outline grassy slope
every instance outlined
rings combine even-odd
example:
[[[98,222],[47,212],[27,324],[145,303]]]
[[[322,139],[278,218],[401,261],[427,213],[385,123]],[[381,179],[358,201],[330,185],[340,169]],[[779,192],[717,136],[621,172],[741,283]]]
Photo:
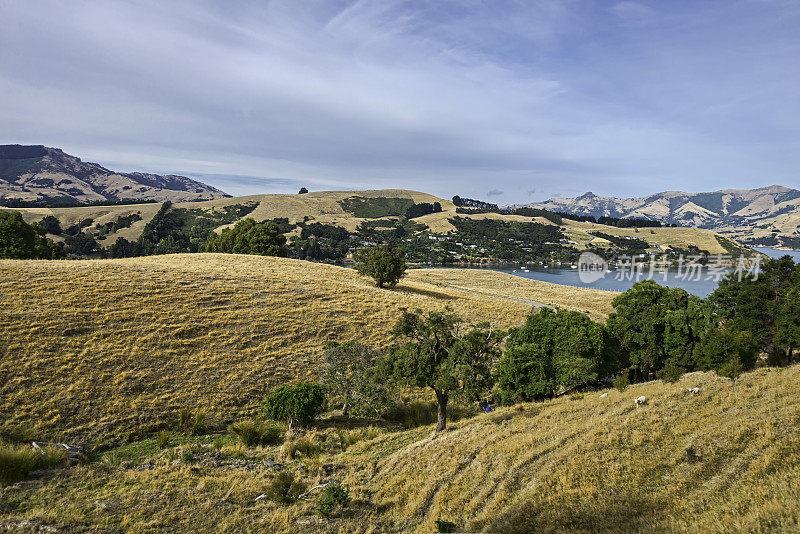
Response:
[[[200,202],[176,203],[176,207],[211,209],[218,207],[254,201],[260,202],[258,207],[249,215],[258,221],[280,217],[286,217],[292,222],[302,221],[305,216],[312,217],[314,221],[342,226],[353,232],[364,219],[357,218],[344,211],[338,202],[350,196],[371,197],[392,197],[409,198],[417,202],[441,202],[443,212],[428,215],[415,219],[435,232],[449,232],[455,229],[448,219],[457,215],[452,202],[424,193],[405,190],[371,190],[367,191],[330,191],[314,192],[302,195],[288,194],[255,195]],[[713,254],[726,253],[725,249],[716,241],[713,231],[687,228],[640,229],[638,233],[633,229],[622,229],[601,225],[564,220],[569,238],[582,245],[594,238],[588,232],[599,231],[615,235],[629,235],[639,237],[653,243],[680,248],[691,243]],[[134,241],[158,209],[158,204],[145,205],[71,208],[30,208],[18,209],[29,223],[38,221],[46,215],[54,215],[61,220],[64,228],[87,218],[93,218],[96,222],[105,223],[137,211],[141,213],[143,220],[106,238],[102,244],[107,247],[119,237]],[[553,224],[545,219],[489,213],[474,215],[459,214],[458,216],[476,219],[486,218],[510,221],[536,221],[548,224]]]
[[[197,407],[230,417],[253,408],[267,390],[285,380],[310,376],[316,368],[321,347],[329,340],[359,339],[378,345],[384,344],[401,307],[439,309],[449,304],[470,320],[488,320],[503,328],[520,323],[534,300],[573,307],[576,295],[585,297],[579,308],[601,317],[614,293],[572,289],[562,295],[553,289],[559,286],[495,273],[415,270],[393,291],[377,289],[350,269],[289,259],[213,254],[199,254],[96,261],[0,261],[0,369],[0,420],[5,425],[32,424],[47,437],[104,443],[159,428],[183,406]]]
[[[132,463],[81,466],[0,490],[0,527],[29,522],[69,529],[243,531],[428,531],[438,517],[454,521],[462,528],[497,532],[562,531],[652,531],[797,530],[800,526],[800,399],[797,395],[800,368],[762,369],[742,377],[736,388],[712,374],[694,373],[674,385],[643,383],[601,399],[599,393],[507,408],[451,424],[447,433],[434,438],[431,425],[410,430],[377,429],[378,436],[356,429],[368,438],[346,449],[340,423],[329,418],[308,436],[325,448],[318,457],[283,460],[278,447],[243,449],[224,435],[174,439],[175,448],[159,452],[152,437],[123,446],[114,452]],[[40,430],[36,435],[113,441],[173,423],[177,407],[205,408],[209,413],[232,418],[250,410],[268,388],[288,378],[313,374],[320,346],[329,338],[357,338],[381,345],[401,306],[439,308],[447,302],[472,320],[488,319],[503,327],[520,323],[531,304],[507,297],[586,307],[599,317],[607,311],[611,293],[567,289],[492,273],[439,270],[414,270],[396,291],[377,290],[348,269],[284,259],[219,255],[192,255],[89,262],[0,261],[1,368],[0,419],[8,426],[32,422]],[[227,456],[287,461],[310,485],[331,478],[326,469],[350,487],[354,502],[349,511],[324,522],[313,516],[313,502],[305,501],[286,507],[255,499],[271,479],[268,471],[215,465],[212,450]],[[635,409],[631,399],[643,394],[652,399],[646,407]],[[179,460],[187,449],[197,456],[193,464]],[[687,396],[687,387],[700,386],[700,397]]]

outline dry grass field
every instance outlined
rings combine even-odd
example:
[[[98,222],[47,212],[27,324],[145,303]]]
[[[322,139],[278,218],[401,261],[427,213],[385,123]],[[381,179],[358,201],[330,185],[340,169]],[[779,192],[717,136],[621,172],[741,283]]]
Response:
[[[89,261],[0,261],[0,419],[4,432],[27,426],[37,439],[79,440],[101,450],[85,465],[43,473],[27,481],[0,488],[0,530],[42,531],[229,532],[432,532],[437,518],[454,522],[461,530],[496,532],[764,532],[800,530],[800,367],[757,370],[732,383],[711,373],[686,374],[677,384],[643,383],[600,399],[600,391],[506,408],[452,422],[446,432],[434,436],[432,425],[403,427],[327,414],[313,429],[292,436],[282,445],[246,447],[225,431],[225,423],[253,417],[265,392],[286,380],[316,376],[321,346],[329,339],[358,339],[380,346],[389,340],[387,332],[403,307],[440,309],[447,303],[466,318],[506,327],[521,323],[534,302],[572,307],[604,318],[614,293],[566,288],[496,273],[452,269],[412,270],[395,290],[379,290],[350,269],[279,258],[206,254]],[[263,461],[280,461],[309,487],[334,477],[350,489],[352,505],[328,520],[315,516],[313,499],[282,505],[259,498],[276,475]],[[190,436],[173,432],[181,408],[207,413],[207,433]],[[156,430],[173,430],[168,444],[159,445]],[[635,409],[632,399],[643,394],[650,399],[646,406]],[[700,387],[700,396],[687,395],[687,387]]]
[[[378,289],[351,269],[288,259],[236,255],[198,254],[115,260],[57,261],[0,261],[0,327],[3,342],[0,346],[0,420],[3,426],[30,424],[48,439],[72,439],[91,444],[113,442],[164,427],[182,406],[203,409],[211,416],[229,418],[252,409],[269,389],[284,381],[314,375],[322,347],[327,341],[357,339],[381,346],[389,340],[389,332],[402,307],[439,310],[448,304],[470,321],[491,321],[501,329],[521,323],[534,302],[573,306],[599,317],[608,312],[613,293],[568,288],[498,273],[454,270],[413,270],[394,291]]]

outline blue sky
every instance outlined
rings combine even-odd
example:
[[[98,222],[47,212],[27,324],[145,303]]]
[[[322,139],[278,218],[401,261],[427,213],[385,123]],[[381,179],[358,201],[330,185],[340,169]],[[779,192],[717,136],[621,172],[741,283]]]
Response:
[[[780,185],[800,186],[800,0],[762,0],[614,2],[568,0],[395,2],[389,1],[156,2],[0,0],[0,143],[47,144],[116,170],[187,173],[233,194],[296,191],[302,184],[310,189],[409,188],[449,197],[455,194],[507,203],[577,195],[589,190],[601,195],[636,196],[666,190],[700,191]]]

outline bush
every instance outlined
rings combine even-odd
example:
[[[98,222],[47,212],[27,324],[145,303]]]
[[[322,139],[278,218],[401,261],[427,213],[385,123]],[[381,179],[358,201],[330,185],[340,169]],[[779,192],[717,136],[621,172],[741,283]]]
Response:
[[[264,492],[267,498],[277,503],[286,504],[290,503],[296,500],[298,496],[306,491],[307,486],[290,471],[282,471],[275,476],[270,482]]]
[[[679,366],[672,363],[669,363],[664,366],[664,368],[657,373],[658,378],[660,378],[663,382],[668,383],[674,383],[678,381],[685,372],[684,368]]]
[[[438,519],[435,522],[437,532],[442,533],[453,533],[457,531],[457,525],[454,523],[446,520]]]
[[[193,412],[187,408],[182,408],[179,413],[177,428],[186,434],[197,435],[201,433],[205,427],[205,421],[206,417],[204,412],[199,410],[197,412]]]
[[[285,257],[287,253],[286,248],[286,238],[280,232],[278,225],[270,220],[259,223],[249,217],[236,223],[234,227],[223,229],[220,234],[210,233],[202,250],[206,252],[212,252],[242,254],[248,254]]]
[[[404,275],[406,270],[405,254],[402,249],[393,247],[388,246],[380,246],[370,247],[357,251],[355,255],[356,264],[356,268],[359,274],[371,277],[375,280],[377,287],[383,287],[386,285],[390,287],[394,287]]]
[[[614,379],[613,384],[614,388],[621,392],[625,391],[629,384],[629,380],[627,374],[623,374],[618,376]]]
[[[288,419],[289,429],[293,422],[297,421],[300,425],[308,426],[321,411],[325,398],[323,389],[319,384],[306,382],[302,382],[292,386],[282,386],[272,391],[264,401],[265,413],[270,419],[279,420]]]
[[[0,485],[10,484],[24,479],[32,470],[53,468],[65,463],[65,454],[63,450],[55,448],[48,448],[41,450],[36,450],[28,446],[17,446],[0,443]]]
[[[308,458],[318,455],[322,452],[323,448],[320,444],[314,442],[310,439],[306,437],[302,437],[293,440],[289,440],[284,444],[283,451],[283,455],[290,460],[296,458],[298,454]]]
[[[347,490],[338,483],[333,483],[328,485],[318,499],[316,508],[317,514],[323,517],[329,517],[339,506],[346,507],[349,503],[350,499]]]
[[[282,429],[276,425],[272,424],[267,424],[257,421],[248,420],[235,423],[229,426],[229,431],[236,435],[243,444],[249,447],[261,445],[270,445],[278,443],[283,433]]]

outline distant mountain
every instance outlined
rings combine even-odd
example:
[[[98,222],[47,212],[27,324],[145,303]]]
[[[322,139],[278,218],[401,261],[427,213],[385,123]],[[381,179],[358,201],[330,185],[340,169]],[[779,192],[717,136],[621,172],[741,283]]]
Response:
[[[749,243],[800,248],[800,191],[777,185],[749,190],[732,189],[713,192],[693,193],[670,191],[654,194],[646,197],[628,198],[601,197],[589,192],[575,198],[554,198],[544,202],[512,205],[516,207],[526,206],[583,215],[642,218],[692,227],[711,229]]]
[[[85,162],[58,149],[37,145],[0,145],[0,205],[15,201],[77,202],[84,203],[129,200],[183,201],[208,200],[231,196],[215,188],[183,176],[140,173],[120,173],[109,170],[95,163]]]

